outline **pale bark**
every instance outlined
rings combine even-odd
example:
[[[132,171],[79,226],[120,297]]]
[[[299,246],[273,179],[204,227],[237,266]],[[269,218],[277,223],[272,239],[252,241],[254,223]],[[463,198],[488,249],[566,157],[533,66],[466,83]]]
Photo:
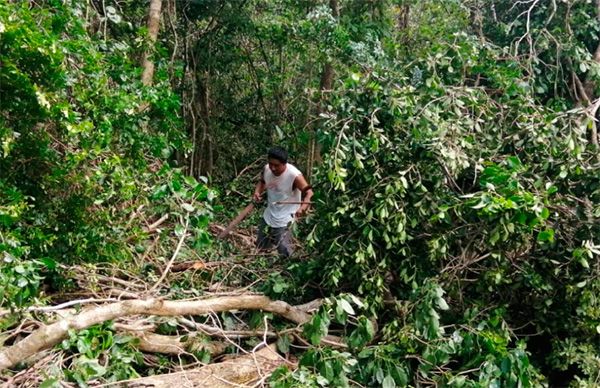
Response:
[[[136,346],[139,350],[150,353],[156,353],[178,355],[201,351],[207,351],[213,356],[219,355],[224,353],[228,345],[227,343],[214,341],[206,342],[196,334],[192,334],[184,336],[174,336],[162,335],[150,332],[140,331],[127,331],[126,334],[138,338],[138,342]]]
[[[182,301],[172,301],[153,298],[145,300],[129,300],[90,308],[75,316],[65,318],[36,330],[24,339],[11,346],[0,348],[0,371],[8,368],[42,350],[54,346],[68,336],[69,330],[81,330],[96,324],[122,317],[134,315],[147,315],[170,316],[201,315],[211,313],[242,309],[247,310],[261,310],[274,313],[298,324],[302,324],[308,321],[311,315],[282,301],[273,301],[266,296],[258,295],[240,295],[236,296],[217,297],[204,300]]]
[[[160,23],[160,19],[162,3],[162,0],[151,0],[149,10],[147,27],[148,25],[148,35],[150,42],[153,46],[157,39]],[[150,59],[152,48],[145,51],[142,60],[143,71],[142,76],[142,83],[147,86],[152,84],[152,81],[154,73],[154,64]]]
[[[277,354],[275,345],[270,345],[258,351],[218,363],[211,364],[198,369],[189,370],[181,372],[146,377],[126,382],[128,387],[152,387],[156,388],[189,387],[202,387],[221,388],[230,387],[251,386],[265,382],[269,375],[278,367],[287,362]]]

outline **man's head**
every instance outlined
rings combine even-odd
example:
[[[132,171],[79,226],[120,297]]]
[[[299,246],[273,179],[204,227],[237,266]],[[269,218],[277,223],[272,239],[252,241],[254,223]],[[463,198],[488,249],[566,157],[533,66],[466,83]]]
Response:
[[[279,176],[285,171],[288,158],[288,154],[286,150],[280,147],[274,147],[269,150],[267,155],[268,157],[268,164],[270,169],[275,176]]]

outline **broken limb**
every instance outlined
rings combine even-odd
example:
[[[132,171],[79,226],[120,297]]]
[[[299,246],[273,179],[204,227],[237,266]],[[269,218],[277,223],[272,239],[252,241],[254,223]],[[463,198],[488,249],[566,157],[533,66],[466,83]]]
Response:
[[[96,324],[122,317],[136,315],[182,316],[189,315],[197,315],[234,310],[261,310],[277,314],[297,324],[302,324],[308,321],[311,315],[282,301],[274,301],[265,296],[259,295],[240,295],[236,296],[215,297],[203,300],[192,300],[170,301],[153,298],[145,300],[126,300],[90,308],[75,316],[65,318],[36,330],[24,339],[11,346],[3,347],[0,351],[0,371],[10,367],[44,349],[54,346],[68,335],[69,330],[81,330]]]

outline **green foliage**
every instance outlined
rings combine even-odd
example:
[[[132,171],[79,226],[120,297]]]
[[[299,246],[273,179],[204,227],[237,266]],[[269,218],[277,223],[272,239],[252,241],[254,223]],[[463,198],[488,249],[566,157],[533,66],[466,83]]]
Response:
[[[0,281],[5,285],[0,302],[3,306],[24,306],[38,294],[41,282],[60,264],[79,262],[129,262],[147,249],[148,234],[136,218],[142,208],[146,217],[159,219],[165,213],[180,217],[182,223],[189,217],[195,249],[207,246],[210,240],[206,230],[212,213],[210,203],[215,193],[191,177],[186,177],[166,163],[176,149],[185,148],[178,115],[179,99],[172,90],[164,71],[159,65],[154,87],[142,87],[135,62],[136,46],[129,41],[99,39],[87,31],[82,18],[84,5],[55,4],[32,7],[20,2],[3,2],[0,6],[0,84],[2,117],[0,121],[0,251],[6,264],[0,272]],[[115,13],[111,20],[118,23]]]
[[[348,352],[342,352],[328,348],[316,348],[314,349],[309,349],[303,356],[300,362],[300,368],[292,372],[286,368],[282,367],[275,371],[271,378],[271,385],[274,387],[311,387],[328,386],[349,387],[348,376],[358,363]]]
[[[280,272],[272,272],[269,277],[265,283],[266,291],[265,293],[275,299],[280,299],[288,290],[293,285],[283,277]]]
[[[44,266],[40,261],[24,260],[17,259],[9,253],[10,252],[5,249],[2,266],[2,270],[0,273],[0,305],[8,307],[12,309],[22,307],[38,295],[41,278],[40,274]]]
[[[597,256],[582,252],[583,247],[597,244],[600,184],[594,146],[587,141],[588,131],[575,112],[564,112],[538,102],[530,76],[515,60],[505,57],[503,48],[459,31],[433,35],[429,24],[413,31],[413,39],[431,38],[427,45],[409,52],[410,56],[380,63],[373,71],[352,70],[333,96],[322,136],[325,156],[319,177],[321,195],[316,213],[320,215],[310,234],[311,252],[325,269],[323,281],[333,293],[341,287],[364,297],[371,314],[392,320],[382,329],[390,335],[381,345],[391,346],[400,367],[412,378],[459,386],[536,384],[544,381],[539,372],[552,370],[541,350],[533,346],[529,355],[519,337],[534,329],[561,343],[566,332],[588,336],[595,328],[595,298],[590,299],[593,276],[589,260]],[[457,325],[468,327],[453,332],[469,342],[458,344],[446,330]],[[468,311],[490,309],[495,312],[469,318]],[[373,361],[373,354],[363,352],[365,366]],[[411,362],[401,362],[397,354],[409,354]],[[574,315],[575,311],[589,318],[586,324]],[[513,327],[527,327],[523,332],[511,333]],[[385,307],[395,302],[396,314]],[[588,371],[578,378],[594,377]],[[464,10],[446,5],[459,14]],[[399,338],[389,333],[405,333]]]
[[[570,3],[560,2],[556,3],[516,4],[514,7],[504,1],[483,1],[486,5],[473,12],[481,15],[481,32],[490,40],[503,46],[509,47],[512,53],[519,55],[531,81],[532,90],[542,99],[554,101],[557,106],[572,104],[572,87],[566,77],[577,77],[583,82],[590,81],[595,84],[595,96],[599,90],[600,64],[592,59],[593,53],[596,49],[600,27],[598,23],[596,6],[591,1],[577,1]],[[495,15],[488,14],[493,8]],[[585,99],[580,94],[578,99]]]
[[[102,377],[109,382],[129,379],[139,377],[136,367],[143,365],[142,354],[134,348],[135,342],[134,338],[114,333],[111,322],[106,322],[101,325],[97,325],[78,332],[71,331],[68,338],[60,345],[62,349],[73,352],[75,356],[71,362],[70,367],[63,371],[68,380],[74,381],[83,386],[90,380]]]

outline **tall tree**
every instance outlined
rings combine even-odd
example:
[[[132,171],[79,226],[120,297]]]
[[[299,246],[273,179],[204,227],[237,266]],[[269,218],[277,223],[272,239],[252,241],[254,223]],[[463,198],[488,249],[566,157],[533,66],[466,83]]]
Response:
[[[315,119],[311,127],[311,131],[309,135],[309,140],[307,157],[306,170],[305,174],[310,178],[315,162],[319,163],[322,159],[321,154],[321,148],[318,142],[316,133],[319,121],[319,118],[323,110],[323,104],[327,93],[332,89],[335,73],[332,61],[329,59],[324,64],[320,79],[318,99],[316,104]],[[332,16],[337,20],[339,20],[339,5],[337,0],[330,0],[329,5]]]
[[[151,85],[154,73],[154,63],[150,59],[154,44],[157,40],[160,24],[161,9],[162,5],[162,0],[151,0],[149,7],[148,19],[147,23],[148,31],[148,37],[151,45],[144,53],[142,59],[143,72],[142,75],[142,83],[145,85]]]

